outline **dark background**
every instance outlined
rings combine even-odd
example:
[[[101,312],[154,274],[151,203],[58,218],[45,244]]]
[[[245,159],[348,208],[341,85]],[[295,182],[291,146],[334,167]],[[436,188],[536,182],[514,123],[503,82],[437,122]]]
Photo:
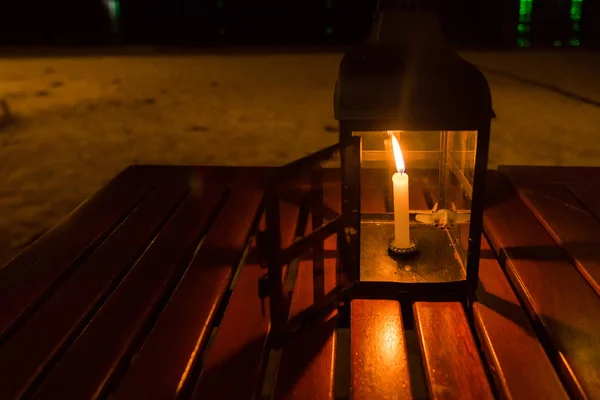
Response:
[[[13,0],[0,2],[0,45],[34,45],[149,44],[210,46],[237,45],[321,45],[325,46],[355,44],[368,34],[377,0],[111,0]],[[442,22],[449,42],[463,48],[572,47],[600,47],[600,0],[444,0],[442,11]],[[109,13],[109,9],[113,10],[112,21]]]

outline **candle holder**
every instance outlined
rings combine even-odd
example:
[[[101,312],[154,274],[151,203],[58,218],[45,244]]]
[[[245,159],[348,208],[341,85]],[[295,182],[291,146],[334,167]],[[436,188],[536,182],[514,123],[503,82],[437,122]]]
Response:
[[[405,258],[412,257],[418,253],[418,248],[415,241],[412,239],[410,239],[410,245],[407,247],[401,247],[396,244],[393,239],[388,248],[388,252],[392,257]]]

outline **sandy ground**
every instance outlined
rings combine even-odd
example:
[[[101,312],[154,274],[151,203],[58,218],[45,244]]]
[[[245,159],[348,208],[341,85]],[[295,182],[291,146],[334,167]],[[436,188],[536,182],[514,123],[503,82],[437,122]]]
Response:
[[[261,55],[62,57],[0,59],[0,99],[6,99],[15,117],[14,122],[0,129],[0,265],[97,190],[119,171],[131,164],[281,165],[335,142],[337,137],[332,109],[332,93],[341,54]],[[494,107],[498,117],[493,124],[490,165],[509,164],[597,165],[600,152],[600,77],[597,72],[600,64],[600,55],[587,53],[568,55],[560,53],[475,53],[463,55],[484,68],[493,92]]]

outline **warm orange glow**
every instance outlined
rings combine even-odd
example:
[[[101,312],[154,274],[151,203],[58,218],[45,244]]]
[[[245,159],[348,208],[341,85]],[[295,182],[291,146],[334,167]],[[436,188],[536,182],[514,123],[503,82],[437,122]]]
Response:
[[[374,340],[377,340],[377,346],[379,350],[379,354],[381,358],[380,363],[388,367],[391,367],[395,365],[399,362],[398,355],[402,350],[400,346],[402,345],[401,340],[403,336],[404,332],[401,332],[401,324],[397,322],[397,318],[386,318],[378,328],[377,333],[374,337]]]
[[[399,142],[398,141],[395,135],[394,135],[391,131],[390,134],[392,141],[393,152],[396,165],[397,172],[402,173],[406,172],[405,171],[405,166],[403,157]]]

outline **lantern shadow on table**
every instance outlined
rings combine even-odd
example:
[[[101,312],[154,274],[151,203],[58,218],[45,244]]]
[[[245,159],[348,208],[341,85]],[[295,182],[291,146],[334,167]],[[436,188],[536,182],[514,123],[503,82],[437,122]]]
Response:
[[[561,357],[561,349],[557,348],[551,337],[559,332],[561,336],[566,335],[581,344],[581,348],[593,348],[597,346],[598,340],[595,336],[588,333],[589,331],[549,316],[546,314],[532,315],[524,304],[512,302],[495,294],[486,291],[481,281],[477,294],[477,302],[519,326],[528,336],[538,339],[542,345],[547,355],[552,363],[559,366],[565,362],[569,361]],[[597,366],[599,361],[591,363]]]
[[[275,385],[269,389],[274,391],[277,398],[290,393],[294,386],[304,374],[318,354],[331,338],[336,329],[338,321],[337,315],[325,320],[314,320],[309,329],[304,329],[289,337],[286,343],[288,347],[292,346],[301,351],[295,351],[291,354],[284,354],[279,361],[279,366],[283,369],[278,372],[276,382],[266,382],[268,386]],[[223,376],[234,376],[239,366],[249,360],[255,360],[263,352],[266,339],[266,335],[262,335],[245,344],[235,353],[213,366],[201,371],[201,379],[208,382],[220,381]],[[293,360],[286,360],[286,357],[293,357]],[[260,374],[259,367],[255,373]],[[254,388],[259,390],[262,388]]]
[[[598,241],[589,240],[591,241],[571,241],[558,243],[558,246],[553,245],[549,246],[515,246],[503,248],[501,252],[497,255],[497,259],[504,263],[508,259],[518,260],[541,261],[569,260],[575,264],[578,262],[597,262],[597,251]],[[490,249],[481,250],[481,259],[486,258],[484,255],[488,256],[493,255],[496,260],[496,253]]]
[[[528,336],[539,339],[546,353],[553,364],[561,368],[567,363],[579,361],[564,357],[560,353],[566,349],[562,348],[561,338],[568,337],[570,341],[576,341],[581,349],[592,349],[597,347],[600,343],[599,339],[590,333],[589,321],[582,320],[576,325],[558,319],[538,310],[544,304],[537,304],[513,284],[514,280],[510,278],[510,274],[507,270],[507,260],[504,254],[498,257],[492,248],[484,248],[481,253],[482,264],[481,268],[484,275],[486,268],[500,268],[506,277],[506,285],[511,285],[507,292],[511,294],[508,299],[497,289],[491,289],[497,293],[488,291],[484,282],[480,281],[477,291],[477,303],[512,322],[521,328]],[[527,247],[520,248],[521,259],[532,260],[537,256],[539,261],[565,260],[564,250],[558,248],[554,251],[548,252],[549,248],[542,246],[532,247],[528,249],[534,249],[533,255],[528,253]],[[576,295],[576,293],[559,293],[555,295],[561,297]],[[495,275],[491,270],[487,279],[492,279]],[[490,282],[494,287],[498,287],[498,283]],[[512,292],[516,294],[517,298],[512,297]],[[518,355],[518,348],[513,351]],[[511,259],[518,260],[512,255]]]

